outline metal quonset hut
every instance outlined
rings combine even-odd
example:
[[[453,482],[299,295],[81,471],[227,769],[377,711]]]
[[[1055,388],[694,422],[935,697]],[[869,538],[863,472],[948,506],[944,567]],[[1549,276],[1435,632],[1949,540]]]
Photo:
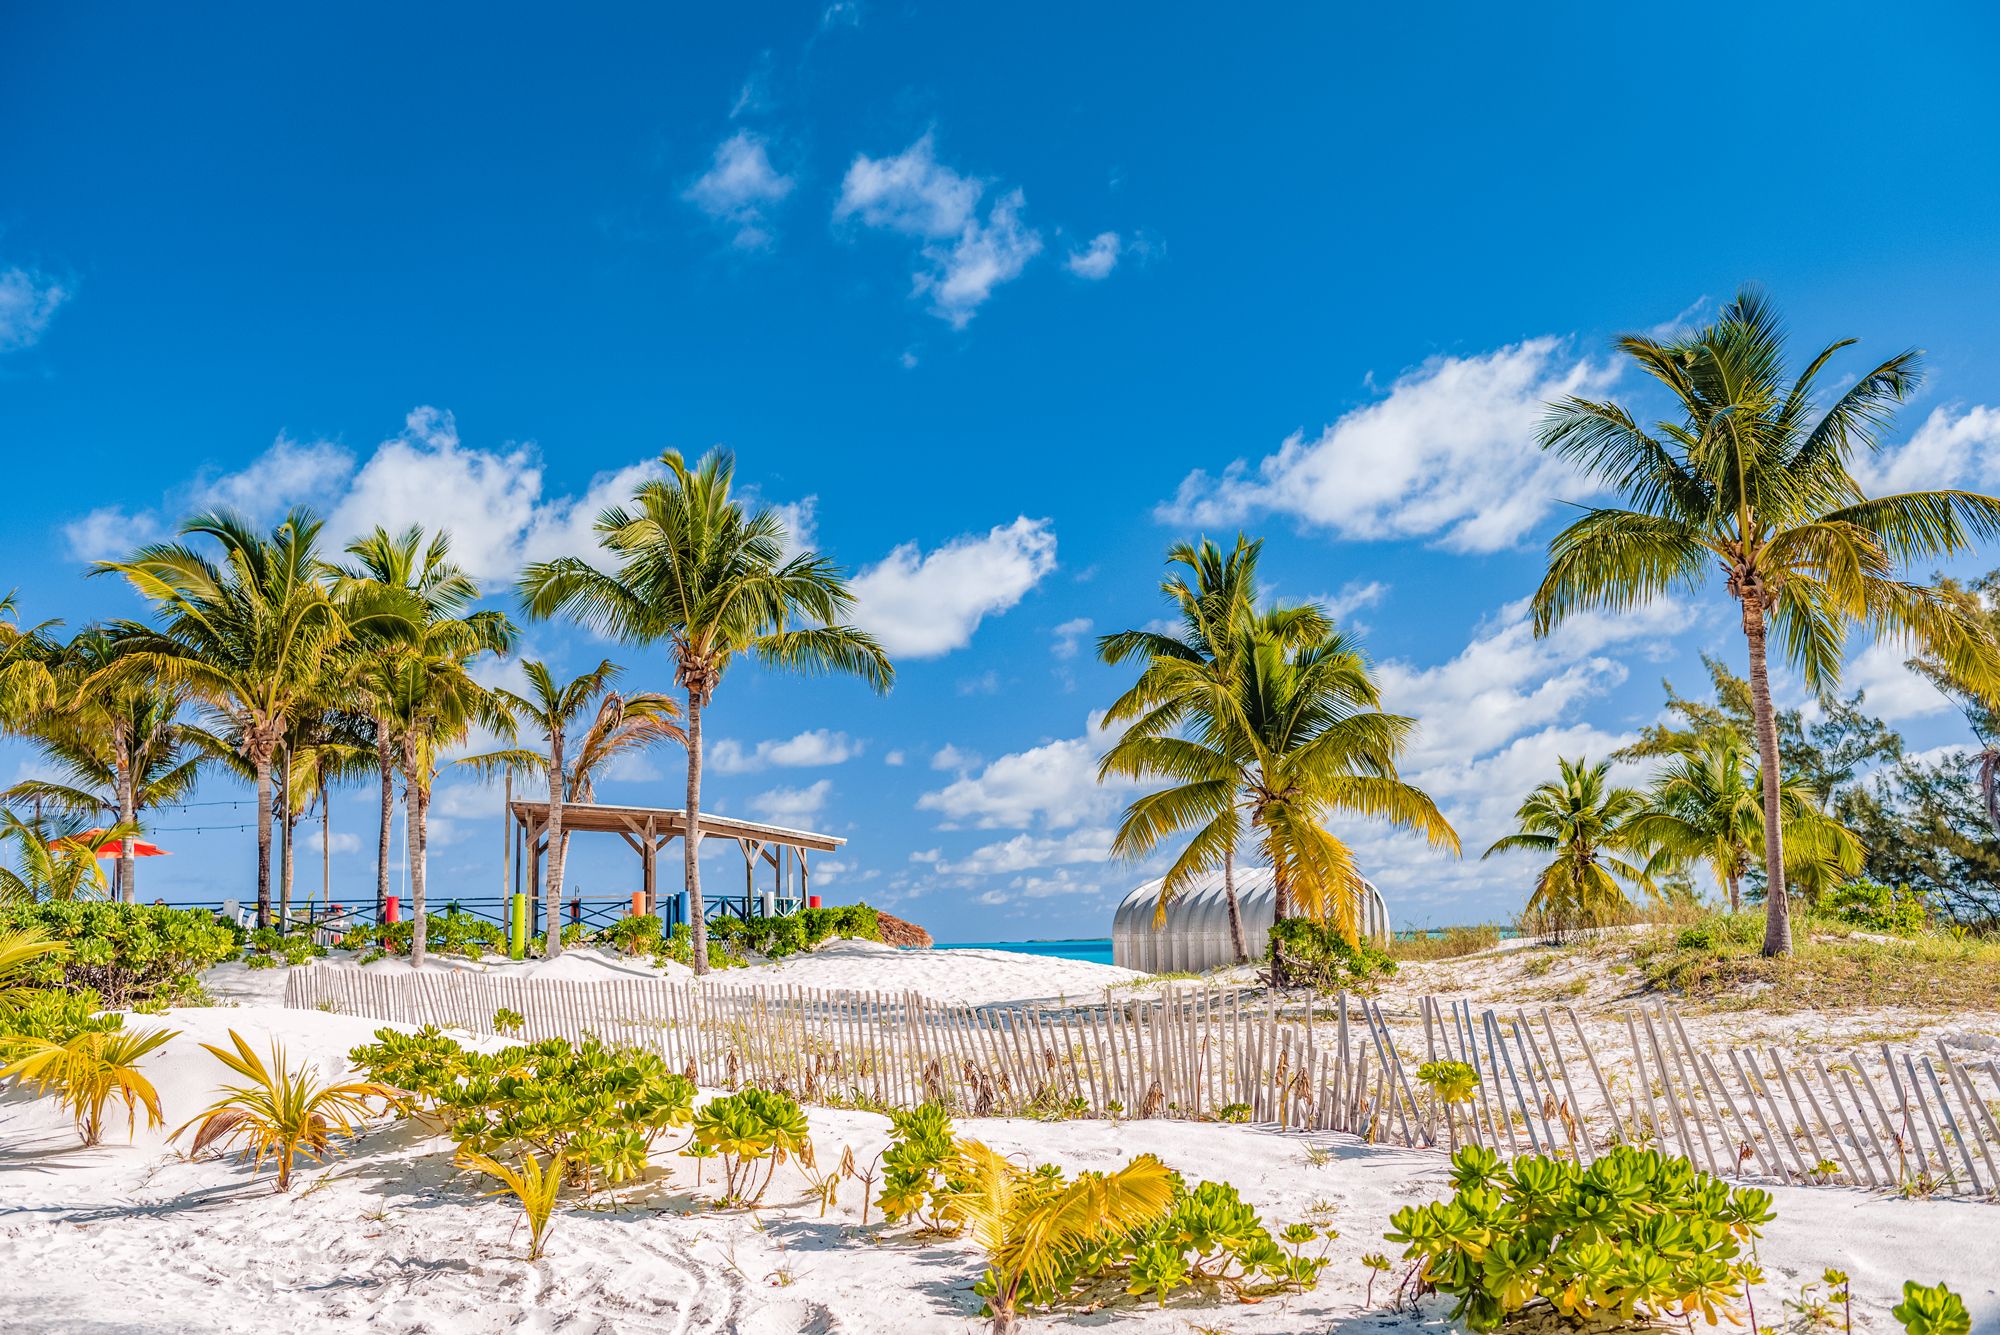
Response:
[[[1113,961],[1118,966],[1146,972],[1200,972],[1234,963],[1222,873],[1217,871],[1198,877],[1193,885],[1167,906],[1164,923],[1155,928],[1161,879],[1137,886],[1117,907],[1112,928]],[[1269,868],[1238,869],[1235,881],[1247,948],[1253,960],[1265,954],[1274,915],[1273,877]],[[1390,936],[1386,902],[1373,884],[1367,882],[1359,917],[1363,936],[1381,943]]]

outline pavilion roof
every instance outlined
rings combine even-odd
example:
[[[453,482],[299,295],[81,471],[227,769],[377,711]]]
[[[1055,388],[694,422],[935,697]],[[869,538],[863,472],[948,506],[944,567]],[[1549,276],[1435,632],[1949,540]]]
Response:
[[[598,832],[643,836],[650,827],[655,837],[674,837],[686,834],[686,814],[684,809],[598,804],[564,803],[563,818],[565,829],[581,832]],[[703,837],[732,838],[766,844],[780,844],[815,851],[833,851],[845,843],[844,838],[765,823],[746,821],[704,812],[700,819]],[[514,818],[526,826],[546,823],[550,806],[546,801],[516,800],[509,806]]]

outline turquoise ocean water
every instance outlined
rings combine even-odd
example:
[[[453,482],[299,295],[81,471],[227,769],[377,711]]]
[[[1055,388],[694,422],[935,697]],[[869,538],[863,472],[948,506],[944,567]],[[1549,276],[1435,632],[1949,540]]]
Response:
[[[961,949],[996,950],[1109,964],[1113,963],[1112,944],[1110,938],[1043,941],[1012,941],[940,943],[933,948],[942,950]]]

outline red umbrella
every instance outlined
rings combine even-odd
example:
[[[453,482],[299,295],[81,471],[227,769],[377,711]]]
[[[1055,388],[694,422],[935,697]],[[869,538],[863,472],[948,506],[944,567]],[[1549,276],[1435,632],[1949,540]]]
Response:
[[[69,846],[82,846],[94,849],[96,856],[101,859],[122,856],[122,841],[117,838],[105,839],[106,830],[99,827],[57,840],[58,845]],[[168,855],[166,851],[145,840],[133,839],[133,853],[135,857],[148,857]]]

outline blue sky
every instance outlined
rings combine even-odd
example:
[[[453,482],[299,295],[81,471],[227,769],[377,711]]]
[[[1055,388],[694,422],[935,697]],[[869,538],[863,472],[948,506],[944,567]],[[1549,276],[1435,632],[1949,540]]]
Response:
[[[30,619],[133,615],[131,595],[81,571],[206,504],[314,504],[339,528],[448,523],[464,560],[501,593],[521,560],[578,547],[598,506],[623,494],[662,447],[736,450],[742,478],[858,574],[863,620],[897,652],[895,692],[735,672],[712,713],[711,806],[829,829],[851,840],[820,881],[828,896],[891,905],[950,939],[1098,934],[1138,870],[1105,863],[1106,830],[1122,797],[1094,785],[1091,719],[1121,683],[1089,657],[1094,633],[1151,620],[1164,546],[1197,532],[1266,534],[1268,577],[1284,596],[1326,598],[1365,632],[1394,704],[1425,725],[1409,771],[1441,798],[1476,855],[1557,754],[1604,753],[1657,711],[1663,674],[1694,687],[1703,648],[1742,658],[1720,595],[1531,639],[1520,615],[1563,500],[1589,493],[1531,445],[1539,402],[1570,387],[1638,394],[1603,351],[1611,334],[1699,315],[1748,279],[1770,288],[1803,343],[1860,334],[1866,354],[1925,347],[1931,375],[1874,470],[1882,485],[2000,485],[1999,89],[1987,69],[1997,24],[1980,6],[1946,6],[1899,26],[1862,7],[1742,7],[1727,24],[1661,28],[1647,11],[1280,8],[843,4],[592,11],[587,20],[514,6],[138,9],[110,24],[67,5],[10,5],[0,17],[0,434],[13,500],[0,557]],[[1503,916],[1526,892],[1524,864],[1437,859],[1403,836],[1349,832],[1405,924]],[[244,790],[214,780],[195,809],[162,814],[147,891],[194,898],[248,887],[252,852]],[[498,793],[446,776],[433,884],[487,894],[498,884]],[[1958,719],[1884,648],[1857,643],[1850,677],[1923,748],[1958,739]],[[665,651],[605,647],[557,626],[530,627],[528,650],[576,670],[610,651],[637,687],[667,683]],[[360,898],[373,870],[365,791],[335,803],[335,898]],[[679,756],[663,753],[605,795],[675,805]],[[573,881],[592,894],[626,888],[630,857],[581,849]],[[0,779],[34,771],[31,752],[7,743]]]

